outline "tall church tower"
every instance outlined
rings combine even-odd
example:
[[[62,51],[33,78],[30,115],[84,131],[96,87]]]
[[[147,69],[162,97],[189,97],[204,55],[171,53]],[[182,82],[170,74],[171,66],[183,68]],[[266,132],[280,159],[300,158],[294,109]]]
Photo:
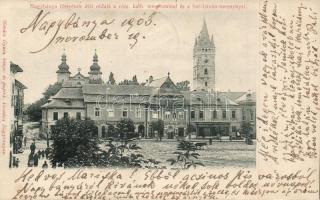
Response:
[[[98,63],[98,56],[95,51],[95,53],[93,57],[93,63],[90,67],[90,71],[88,72],[89,76],[89,83],[98,84],[104,83],[103,82],[101,78],[102,71],[101,73],[100,68],[100,67]]]
[[[196,37],[193,52],[193,60],[194,64],[193,71],[193,86],[194,90],[201,91],[211,91],[215,89],[215,46],[213,41],[213,37],[211,35],[211,41],[210,39],[206,23],[206,21],[204,20],[202,29],[198,37]]]
[[[61,83],[62,82],[69,79],[71,73],[70,73],[68,64],[66,63],[67,59],[66,60],[66,55],[64,52],[61,58],[61,63],[58,67],[58,70],[56,71],[57,75],[57,82]]]

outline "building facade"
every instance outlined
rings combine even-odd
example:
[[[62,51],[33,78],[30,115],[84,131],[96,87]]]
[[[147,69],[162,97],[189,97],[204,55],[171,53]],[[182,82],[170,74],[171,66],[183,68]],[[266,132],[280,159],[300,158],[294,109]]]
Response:
[[[19,73],[23,72],[23,69],[18,65],[11,62],[10,63],[10,70],[11,92],[11,102],[10,106],[11,108],[10,113],[11,115],[10,120],[11,118],[10,137],[10,158],[9,167],[11,167],[13,162],[15,162],[15,157],[11,154],[16,154],[20,152],[22,147],[23,139],[24,135],[23,134],[23,117],[24,95],[24,90],[28,88],[23,84],[16,78],[16,74]]]
[[[195,91],[182,91],[178,89],[169,74],[161,78],[154,79],[151,75],[146,85],[113,85],[103,82],[96,52],[94,53],[93,62],[86,77],[79,72],[71,78],[65,53],[62,56],[61,63],[58,67],[57,76],[57,81],[62,83],[62,88],[55,96],[51,97],[47,103],[42,106],[42,129],[49,134],[52,127],[58,119],[67,116],[79,119],[83,119],[88,117],[95,121],[96,127],[96,135],[100,137],[109,137],[108,129],[111,125],[115,126],[121,119],[126,118],[132,119],[135,125],[135,130],[141,137],[148,138],[155,137],[155,132],[152,127],[152,123],[160,119],[164,122],[164,137],[170,138],[185,137],[191,134],[199,138],[214,138],[221,139],[221,137],[236,138],[241,132],[241,126],[248,123],[252,128],[250,135],[255,138],[255,93],[250,92],[219,92],[215,90],[215,48],[213,39],[209,37],[205,20],[199,36],[195,39],[194,54],[194,71],[193,78]]]

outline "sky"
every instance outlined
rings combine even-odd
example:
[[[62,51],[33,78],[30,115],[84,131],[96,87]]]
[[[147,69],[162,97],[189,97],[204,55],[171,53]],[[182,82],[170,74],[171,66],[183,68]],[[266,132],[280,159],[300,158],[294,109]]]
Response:
[[[38,53],[29,53],[38,49],[48,42],[54,33],[52,29],[45,37],[40,31],[32,33],[30,29],[24,33],[20,33],[20,29],[27,26],[40,11],[36,9],[17,9],[11,12],[16,12],[9,25],[9,31],[10,39],[9,44],[10,60],[23,68],[24,72],[17,75],[17,79],[29,87],[25,92],[25,103],[31,103],[39,99],[49,84],[53,84],[57,79],[56,72],[61,61],[61,55],[65,51],[70,72],[74,75],[79,67],[82,74],[87,75],[92,62],[92,58],[96,49],[101,69],[103,80],[107,80],[110,72],[114,73],[117,82],[137,76],[139,82],[143,82],[151,75],[155,78],[165,77],[169,71],[173,82],[188,80],[192,83],[193,61],[193,49],[195,38],[200,32],[205,18],[209,33],[213,37],[216,49],[215,57],[216,71],[216,87],[220,90],[240,91],[255,90],[256,86],[257,63],[258,53],[257,48],[258,34],[254,9],[248,8],[244,10],[231,10],[223,11],[219,10],[207,12],[201,11],[178,12],[174,11],[160,11],[153,17],[153,25],[146,27],[132,27],[131,32],[140,32],[146,39],[140,39],[135,47],[130,49],[125,29],[119,25],[123,19],[134,16],[148,16],[152,11],[114,11],[98,10],[91,12],[84,10],[78,10],[76,15],[84,19],[94,19],[99,20],[116,18],[116,23],[110,26],[108,31],[112,33],[118,32],[121,37],[117,40],[102,40],[59,44],[53,45]],[[50,22],[54,19],[66,19],[70,16],[71,12],[52,10],[46,19]],[[63,30],[58,34],[65,35],[83,35],[88,31],[67,31]]]

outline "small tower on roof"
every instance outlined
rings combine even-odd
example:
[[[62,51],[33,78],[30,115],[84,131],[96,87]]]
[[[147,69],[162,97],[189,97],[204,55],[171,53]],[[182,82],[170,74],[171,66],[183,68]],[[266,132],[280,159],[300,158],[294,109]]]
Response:
[[[89,76],[89,83],[93,83],[98,84],[102,83],[101,74],[103,73],[100,71],[100,67],[98,63],[98,56],[96,52],[96,51],[95,49],[95,53],[93,57],[93,63],[90,67],[90,71],[88,72]]]
[[[193,50],[193,58],[194,62],[193,73],[193,89],[200,91],[211,91],[215,89],[215,47],[212,35],[210,40],[210,37],[208,32],[207,25],[204,18],[202,29],[200,32],[199,36],[195,38],[195,42]]]
[[[71,73],[70,73],[68,64],[65,62],[67,61],[65,52],[63,52],[61,59],[61,63],[58,67],[58,70],[56,71],[57,75],[57,82],[64,82],[64,81],[69,79]]]

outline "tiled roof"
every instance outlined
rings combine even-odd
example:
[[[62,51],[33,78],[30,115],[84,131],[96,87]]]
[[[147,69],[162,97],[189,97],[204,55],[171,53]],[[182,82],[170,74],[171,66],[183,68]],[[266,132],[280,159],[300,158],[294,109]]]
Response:
[[[96,84],[85,84],[81,87],[64,87],[53,97],[51,102],[42,106],[45,107],[84,107],[84,102],[89,103],[104,102],[119,104],[125,103],[146,104],[150,103],[154,104],[158,104],[157,94],[158,88],[149,86],[133,85],[118,85]],[[245,92],[226,92],[210,93],[203,91],[185,91],[177,93],[170,93],[166,92],[162,94],[161,90],[159,94],[162,101],[167,96],[177,97],[177,101],[182,101],[189,105],[198,105],[202,104],[209,105],[239,105],[239,103],[248,102],[248,100]],[[250,102],[255,103],[255,93],[252,93],[251,100]],[[170,97],[169,101],[174,100]]]
[[[248,92],[246,93],[245,93],[234,101],[236,101],[238,103],[252,102],[256,102],[256,93],[254,92]]]
[[[18,65],[11,62],[10,63],[10,70],[15,73],[18,72],[23,72],[22,68]]]
[[[52,99],[51,101],[47,103],[40,107],[45,108],[81,108],[79,109],[85,108],[83,100],[71,99]]]
[[[84,84],[82,88],[84,94],[93,94],[106,95],[104,94],[113,95],[137,95],[135,94],[144,95],[150,95],[154,89],[153,87],[144,86],[138,85],[115,85],[97,84]]]
[[[80,88],[68,88],[64,87],[62,88],[61,88],[57,94],[52,97],[54,99],[83,99],[82,89]]]
[[[166,76],[158,79],[153,80],[152,82],[147,85],[149,86],[159,88],[162,86],[167,79],[169,77]]]
[[[226,104],[227,101],[228,105],[238,105],[237,103],[223,93],[215,93],[213,92],[211,93],[203,91],[184,91],[183,93],[188,104],[209,104],[222,105]]]
[[[110,103],[119,104],[128,103],[130,102],[134,104],[144,104],[150,101],[150,97],[148,96],[135,96],[125,95],[127,96],[121,95],[98,95],[88,94],[84,94],[84,102],[91,103],[98,103],[96,102],[103,103]]]
[[[23,89],[27,89],[27,87],[19,81],[17,80],[15,80],[15,85],[20,88]]]
[[[228,96],[230,99],[234,101],[245,94],[247,93],[245,92],[221,92],[221,94]]]

